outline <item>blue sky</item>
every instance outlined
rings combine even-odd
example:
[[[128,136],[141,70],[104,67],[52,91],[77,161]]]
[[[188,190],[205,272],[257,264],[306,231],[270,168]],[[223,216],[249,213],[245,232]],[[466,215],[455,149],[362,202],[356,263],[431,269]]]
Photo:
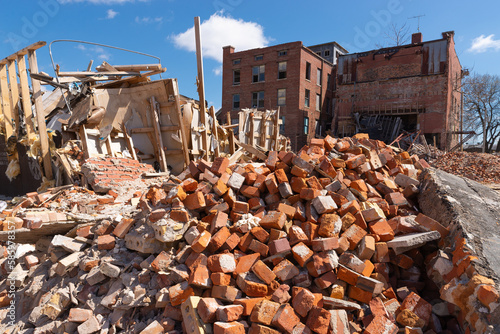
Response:
[[[222,79],[221,74],[221,46],[232,44],[239,50],[302,40],[305,46],[336,41],[351,52],[356,52],[374,49],[379,45],[389,43],[385,35],[392,24],[400,26],[406,23],[412,33],[417,31],[417,19],[408,19],[421,14],[420,27],[424,40],[441,39],[441,32],[455,30],[456,47],[462,66],[479,73],[500,74],[500,66],[497,60],[500,53],[500,25],[497,18],[500,7],[500,2],[492,0],[481,1],[465,6],[456,1],[400,0],[318,1],[306,3],[302,1],[220,0],[192,1],[165,0],[28,0],[22,1],[5,1],[0,18],[0,58],[6,57],[18,49],[40,40],[49,42],[58,39],[73,39],[113,45],[158,56],[167,71],[162,77],[178,78],[181,94],[197,98],[195,83],[197,70],[192,29],[195,16],[201,16],[205,77],[206,99],[218,109],[221,104]],[[96,66],[104,60],[113,65],[147,63],[153,63],[153,59],[117,51],[70,43],[53,44],[54,59],[63,71],[85,70],[91,58]],[[39,67],[43,71],[53,75],[48,46],[38,50]]]

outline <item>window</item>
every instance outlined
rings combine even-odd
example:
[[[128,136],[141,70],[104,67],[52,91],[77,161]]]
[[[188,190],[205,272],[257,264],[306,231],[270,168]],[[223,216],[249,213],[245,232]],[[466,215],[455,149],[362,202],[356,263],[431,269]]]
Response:
[[[233,96],[233,100],[232,104],[233,102],[232,108],[235,109],[239,109],[240,107],[240,95],[238,94],[234,94]]]
[[[322,82],[322,70],[319,68],[317,68],[317,85],[321,86]]]
[[[327,89],[331,89],[330,85],[331,79],[331,74],[327,74]]]
[[[304,117],[304,134],[307,135],[309,131],[309,119],[308,117]]]
[[[261,65],[259,66],[254,66],[252,69],[252,82],[263,82],[265,79],[265,65]]]
[[[284,134],[285,130],[285,116],[280,116],[281,124],[279,126],[279,130],[280,134]]]
[[[305,91],[305,98],[304,103],[305,107],[309,107],[310,105],[310,92],[307,88]]]
[[[317,136],[321,136],[322,127],[321,124],[317,118],[316,120],[316,124],[315,133]]]
[[[287,71],[287,62],[279,62],[278,65],[278,79],[285,79],[286,77]]]
[[[306,62],[306,72],[305,74],[306,80],[310,80],[311,72],[311,64],[308,62]]]
[[[330,56],[330,50],[325,50],[324,53],[325,58],[326,57]]]
[[[278,100],[277,102],[278,106],[282,106],[286,105],[286,89],[278,89]]]
[[[284,56],[288,55],[287,54],[287,50],[280,50],[282,51],[278,51],[278,55],[279,57]]]
[[[330,98],[326,97],[328,98],[325,98],[325,110],[327,113],[330,109]]]
[[[233,85],[239,85],[240,83],[240,71],[239,69],[237,70],[233,70]]]
[[[319,56],[321,56],[321,51],[317,51],[316,54]]]
[[[321,111],[321,96],[320,94],[316,94],[316,111]]]
[[[257,56],[256,55],[254,59],[256,60],[254,61],[263,60],[263,55],[258,55]]]
[[[241,59],[237,59],[233,60],[233,65],[237,65],[241,63]]]
[[[261,91],[257,92],[253,92],[252,95],[252,107],[255,108],[263,108],[264,106],[264,91]]]

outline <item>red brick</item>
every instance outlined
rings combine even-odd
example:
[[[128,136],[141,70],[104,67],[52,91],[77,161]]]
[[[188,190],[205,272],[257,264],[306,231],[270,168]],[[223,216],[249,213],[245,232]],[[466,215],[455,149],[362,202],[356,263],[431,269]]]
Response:
[[[300,321],[299,317],[295,313],[293,308],[288,304],[283,304],[279,308],[272,321],[272,325],[287,333],[292,333],[293,329]]]
[[[313,307],[310,311],[307,319],[306,326],[310,329],[316,333],[321,334],[327,334],[330,323],[330,319],[331,315],[328,311],[322,308],[318,307]]]
[[[262,300],[254,306],[252,312],[250,316],[250,321],[253,322],[260,323],[266,325],[271,325],[273,319],[280,306],[280,304],[271,301],[265,300]]]
[[[245,328],[243,324],[239,322],[215,322],[213,327],[214,331],[213,333],[216,334],[245,334]]]
[[[276,277],[275,273],[265,264],[260,260],[258,260],[252,267],[252,271],[263,281],[267,284],[269,285]]]
[[[97,243],[99,251],[100,250],[110,250],[114,248],[115,246],[115,237],[114,237],[110,235],[102,235],[97,238]]]
[[[280,212],[276,211],[269,211],[268,214],[263,217],[259,223],[263,228],[268,229],[274,228],[278,229],[282,229],[286,221],[286,217],[285,213]]]

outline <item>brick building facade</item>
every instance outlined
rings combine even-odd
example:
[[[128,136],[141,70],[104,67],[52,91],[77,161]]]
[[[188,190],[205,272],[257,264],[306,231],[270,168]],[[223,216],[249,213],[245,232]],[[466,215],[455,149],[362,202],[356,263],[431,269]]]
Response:
[[[460,86],[462,75],[462,69],[455,50],[453,32],[444,32],[441,39],[423,42],[421,33],[413,34],[411,44],[339,56],[336,75],[335,114],[333,127],[336,134],[340,136],[353,134],[356,130],[356,123],[353,116],[378,115],[386,115],[390,117],[401,117],[403,129],[410,131],[420,129],[430,143],[435,142],[441,148],[449,148],[455,144],[459,138],[461,107],[461,93]]]
[[[325,131],[330,129],[333,118],[333,74],[334,65],[303,45],[302,42],[294,42],[268,47],[238,52],[231,46],[223,47],[223,84],[222,107],[218,117],[220,123],[226,123],[228,111],[234,124],[238,122],[238,113],[241,109],[254,107],[260,110],[268,110],[280,108],[280,117],[282,121],[281,133],[291,139],[291,146],[293,150],[298,150],[316,135],[325,135]]]

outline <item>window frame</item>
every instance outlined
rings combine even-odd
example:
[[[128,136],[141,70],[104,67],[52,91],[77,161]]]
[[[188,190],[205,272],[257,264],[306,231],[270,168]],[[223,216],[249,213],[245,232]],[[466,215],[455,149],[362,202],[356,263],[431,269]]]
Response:
[[[279,88],[281,89],[277,89],[277,105],[280,106],[286,106],[286,88]],[[284,95],[282,96],[280,96],[280,91],[284,91]],[[280,104],[280,99],[283,99],[283,103]]]
[[[258,54],[260,55],[256,55],[254,58],[255,61],[258,61],[263,60],[264,55],[262,54]]]
[[[306,61],[305,77],[306,80],[310,81],[311,75],[311,63],[307,62]]]
[[[239,93],[237,94],[233,94],[232,97],[232,109],[234,110],[238,110],[240,109],[241,97]],[[238,99],[236,102],[235,99],[236,95],[238,98]],[[235,103],[238,103],[238,106],[236,107],[235,108]]]
[[[305,89],[305,90],[304,107],[309,108],[310,106],[310,91],[309,89]]]
[[[321,106],[322,108],[321,103],[322,105],[321,100],[321,94],[317,93],[316,94],[316,111],[322,112],[321,111]]]
[[[233,85],[240,85],[241,81],[241,69],[233,69]],[[238,73],[238,81],[234,80],[236,79],[236,75],[234,74]]]
[[[304,116],[303,123],[303,125],[304,135],[308,135],[309,133],[309,118],[308,116]]]
[[[233,65],[237,65],[241,64],[241,58],[237,58],[239,59],[233,59],[232,63]]]
[[[330,50],[325,50],[324,52],[324,56],[327,57],[331,56],[330,55]]]
[[[252,108],[258,108],[256,109],[263,108],[264,108],[265,96],[263,89],[262,91],[258,91],[252,92]],[[262,92],[262,99],[259,98],[259,97]],[[254,104],[254,99],[256,102],[256,104]],[[262,102],[262,105],[260,105],[260,102]],[[255,94],[255,98],[254,96]]]
[[[282,50],[278,51],[278,57],[282,57],[287,55],[287,50]]]
[[[322,70],[321,68],[317,68],[317,80],[316,84],[319,86],[322,86]]]
[[[257,65],[252,67],[252,83],[265,82],[265,65]],[[257,74],[254,73],[256,68],[257,70]],[[263,69],[262,71],[260,70]],[[258,80],[255,80],[256,79]]]
[[[287,61],[280,61],[282,62],[278,62],[278,80],[286,79],[287,77]],[[284,64],[285,69],[284,70],[280,70],[280,65],[283,64]],[[283,72],[284,74],[284,76],[282,77],[280,77]]]

